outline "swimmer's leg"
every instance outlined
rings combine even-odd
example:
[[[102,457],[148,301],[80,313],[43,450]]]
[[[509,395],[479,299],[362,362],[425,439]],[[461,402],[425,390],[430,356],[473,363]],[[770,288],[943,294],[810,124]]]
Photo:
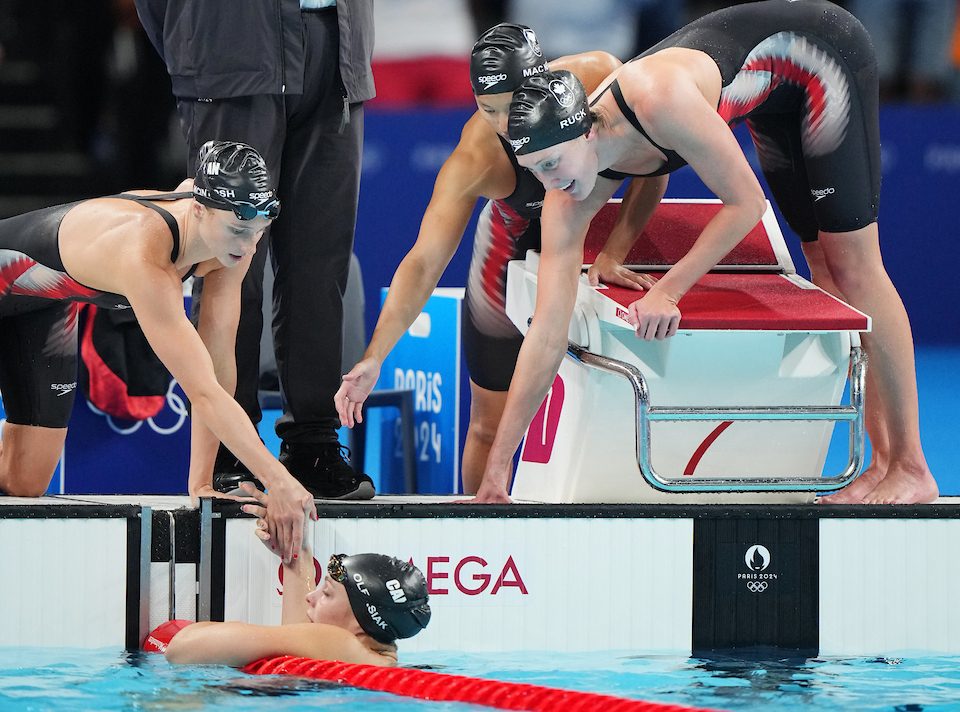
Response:
[[[11,496],[38,497],[46,492],[64,447],[67,429],[24,425],[6,422],[3,427],[0,443],[0,492]]]
[[[876,487],[886,474],[886,469],[889,458],[889,439],[886,431],[884,411],[887,406],[882,400],[882,390],[877,387],[875,372],[868,364],[865,403],[865,425],[870,440],[872,457],[868,466],[856,480],[842,490],[830,495],[822,497],[817,501],[824,504],[854,504],[861,503],[864,497]],[[819,241],[801,242],[805,258],[811,271],[811,279],[820,288],[845,301],[846,299],[834,282],[821,247]]]
[[[826,264],[837,288],[851,305],[873,317],[873,331],[862,336],[868,359],[868,371],[872,372],[888,442],[885,446],[888,456],[885,476],[862,501],[872,504],[933,502],[939,494],[935,480],[926,463],[920,440],[918,404],[913,342],[909,321],[901,299],[885,270],[880,253],[878,228],[875,222],[860,229],[840,233],[820,232],[818,236]]]
[[[507,391],[495,391],[480,387],[470,380],[471,396],[470,419],[464,449],[462,464],[463,494],[476,494],[481,482],[489,453],[506,403]]]
[[[62,452],[76,391],[77,371],[77,333],[79,302],[54,302],[38,309],[0,318],[0,385],[7,419],[0,432],[0,491],[13,496],[40,496],[46,491]]]

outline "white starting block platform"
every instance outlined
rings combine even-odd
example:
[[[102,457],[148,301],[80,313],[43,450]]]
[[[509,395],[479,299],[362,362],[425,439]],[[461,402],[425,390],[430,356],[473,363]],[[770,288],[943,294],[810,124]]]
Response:
[[[763,219],[714,271],[704,276],[679,302],[682,318],[676,336],[656,342],[639,339],[626,319],[628,306],[644,293],[614,286],[591,287],[582,276],[569,333],[571,348],[548,395],[526,434],[512,492],[515,498],[552,503],[808,502],[816,492],[842,488],[858,475],[863,463],[863,396],[865,360],[859,348],[859,332],[870,331],[870,318],[798,276],[769,203]],[[626,264],[640,271],[660,275],[687,252],[709,220],[722,208],[719,201],[665,200],[629,253]],[[507,313],[524,334],[536,302],[538,254],[531,252],[524,261],[513,261],[508,269]],[[593,220],[584,249],[584,268],[593,263],[615,221],[620,201],[611,201]],[[850,453],[846,469],[824,477],[823,468],[836,421],[850,423]],[[850,406],[840,404],[850,374]]]

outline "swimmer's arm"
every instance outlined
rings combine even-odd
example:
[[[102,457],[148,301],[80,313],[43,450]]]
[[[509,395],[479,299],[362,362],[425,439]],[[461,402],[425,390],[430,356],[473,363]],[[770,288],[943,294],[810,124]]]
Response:
[[[487,194],[490,178],[489,157],[478,149],[464,146],[466,136],[443,165],[436,180],[432,196],[423,216],[416,242],[400,263],[391,282],[387,297],[365,355],[382,361],[421,312],[425,304],[457,249],[478,199]]]
[[[282,625],[310,623],[306,610],[306,597],[308,593],[314,590],[316,577],[312,551],[305,543],[295,559],[289,564],[283,563],[283,588],[281,621]]]
[[[144,334],[154,351],[181,386],[191,402],[193,416],[208,424],[211,430],[261,481],[271,492],[271,505],[267,517],[282,558],[289,561],[302,545],[304,518],[308,513],[316,518],[312,497],[286,470],[264,446],[249,419],[234,399],[218,384],[211,356],[183,310],[182,287],[176,272],[134,259],[118,263],[123,279],[123,291],[133,308]]]
[[[640,120],[651,127],[651,138],[677,151],[689,164],[709,189],[721,199],[723,206],[705,227],[691,249],[658,282],[651,292],[656,291],[676,303],[694,283],[710,270],[742,240],[761,218],[766,208],[765,197],[755,174],[749,165],[734,135],[722,118],[691,82],[669,82],[670,91],[647,95],[642,104]],[[683,121],[677,121],[676,116],[683,116]]]
[[[632,288],[649,288],[655,285],[656,281],[648,275],[636,273],[623,267],[630,250],[649,221],[666,190],[668,175],[632,179],[628,185],[614,225],[602,249],[589,269],[588,276],[589,282],[595,285],[601,282],[626,286]],[[606,179],[598,177],[598,182]]]
[[[592,194],[580,203],[557,191],[547,191],[541,219],[542,246],[537,277],[537,293],[535,309],[531,324],[523,340],[501,420],[490,452],[477,498],[481,502],[509,501],[507,495],[512,469],[512,460],[525,431],[553,382],[567,348],[569,326],[575,302],[583,255],[583,244],[589,222],[615,191],[616,181],[603,180],[598,182]]]
[[[248,255],[243,262],[232,269],[216,269],[205,276],[200,299],[199,320],[197,330],[211,358],[217,380],[226,393],[234,395],[236,386],[236,363],[235,352],[236,334],[240,316],[240,286],[252,258]],[[191,442],[188,492],[191,497],[212,493],[212,476],[219,440],[200,418],[195,415],[191,419]]]
[[[466,128],[461,143],[442,167],[435,184],[433,195],[423,217],[416,242],[397,268],[372,336],[362,360],[343,377],[343,382],[333,398],[342,425],[350,427],[362,419],[362,405],[377,381],[383,361],[404,333],[417,318],[455,252],[478,199],[487,193],[495,168],[491,166],[490,145],[486,150],[464,146],[473,132]]]
[[[393,664],[389,658],[376,654],[365,646],[349,631],[332,625],[312,623],[278,626],[266,626],[237,622],[201,622],[184,627],[169,644],[164,654],[169,662],[177,664],[220,664],[240,667],[260,659],[285,655],[362,664],[385,665]]]

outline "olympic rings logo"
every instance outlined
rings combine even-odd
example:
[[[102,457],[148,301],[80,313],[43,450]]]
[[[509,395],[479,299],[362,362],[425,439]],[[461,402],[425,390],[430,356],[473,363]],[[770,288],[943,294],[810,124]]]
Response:
[[[765,591],[768,587],[768,583],[765,581],[750,581],[746,583],[747,589],[753,593],[761,593]]]
[[[134,421],[132,425],[125,427],[117,423],[113,417],[100,410],[87,401],[88,408],[94,413],[105,417],[108,427],[114,432],[121,435],[131,435],[140,429],[145,422],[157,435],[171,435],[181,429],[188,416],[186,405],[179,393],[173,392],[178,383],[172,378],[166,395],[166,404],[177,419],[172,425],[165,427],[160,425],[151,417],[141,421]]]

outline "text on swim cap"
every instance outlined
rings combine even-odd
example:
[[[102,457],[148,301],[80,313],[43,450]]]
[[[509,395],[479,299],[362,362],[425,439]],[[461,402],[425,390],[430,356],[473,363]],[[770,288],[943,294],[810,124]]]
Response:
[[[370,615],[373,622],[381,628],[381,629],[386,630],[387,625],[378,612],[377,607],[371,603],[366,605],[367,610]]]
[[[564,119],[560,120],[559,127],[562,129],[575,124],[584,119],[586,115],[586,109],[582,109],[573,115]]]
[[[507,75],[504,72],[499,74],[485,75],[478,76],[478,80],[485,88],[489,88],[507,79]]]
[[[225,198],[235,198],[236,196],[234,189],[219,188],[215,188],[214,192],[218,195]]]
[[[533,76],[533,75],[545,72],[547,70],[547,66],[546,62],[541,64],[533,67],[527,68],[522,69],[522,76],[525,77]]]
[[[370,596],[369,590],[365,587],[362,575],[358,573],[354,573],[353,578],[356,585],[357,589],[367,596]]]
[[[249,199],[253,201],[259,202],[265,199],[269,198],[273,196],[273,192],[271,189],[270,191],[260,192],[254,192],[249,194]]]
[[[221,164],[218,162],[211,162],[205,165],[205,173],[208,175],[219,175]]]
[[[394,579],[386,582],[386,588],[390,593],[395,604],[396,603],[405,603],[407,600],[404,592],[398,580]]]
[[[510,143],[514,151],[515,152],[519,150],[522,146],[530,141],[530,137],[526,136],[520,139],[511,139]]]

